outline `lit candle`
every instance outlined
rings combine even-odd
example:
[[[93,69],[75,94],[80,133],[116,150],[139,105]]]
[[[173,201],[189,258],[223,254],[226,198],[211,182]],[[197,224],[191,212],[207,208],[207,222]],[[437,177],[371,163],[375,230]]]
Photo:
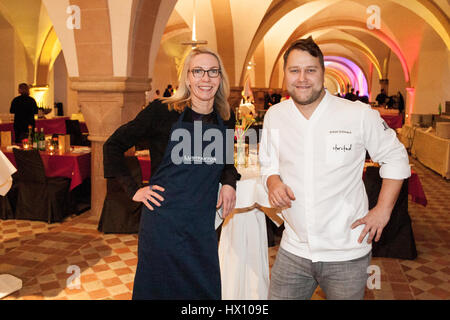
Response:
[[[27,150],[28,148],[29,150],[30,146],[28,139],[23,139],[22,142],[23,149]]]

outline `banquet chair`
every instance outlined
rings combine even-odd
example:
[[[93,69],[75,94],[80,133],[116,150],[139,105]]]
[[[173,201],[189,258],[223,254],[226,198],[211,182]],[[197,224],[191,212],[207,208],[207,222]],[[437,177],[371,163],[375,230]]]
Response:
[[[15,219],[15,211],[17,199],[17,172],[15,172],[12,176],[12,183],[11,187],[7,193],[4,196],[0,195],[0,219],[5,220],[11,219]]]
[[[16,206],[15,219],[47,221],[48,223],[61,222],[69,213],[69,195],[70,179],[59,177],[46,177],[44,165],[38,150],[27,150],[13,149],[15,159],[17,167],[17,185],[18,193]]]
[[[7,193],[5,196],[1,196],[0,194],[0,219],[5,220],[11,219],[15,219],[15,214],[9,198]]]
[[[83,135],[81,131],[80,124],[78,120],[73,120],[67,119],[65,120],[66,128],[66,133],[70,135],[70,143],[71,145],[84,146],[90,146],[90,142],[87,138],[87,136]]]
[[[115,178],[107,178],[107,190],[100,219],[98,226],[98,231],[106,233],[126,233],[124,234],[138,233],[141,214],[142,202],[136,202],[130,199],[121,185]],[[127,165],[130,171],[131,175],[138,185],[142,185],[142,175],[139,161],[136,156],[126,156],[125,159]]]
[[[383,230],[381,237],[378,242],[372,241],[372,257],[383,257],[414,260],[417,256],[417,252],[411,223],[411,219],[408,213],[408,179],[404,179],[399,196],[394,207],[389,221]],[[376,205],[381,187],[382,179],[379,174],[379,167],[367,167],[365,175],[364,182],[369,201],[369,209],[371,209]]]

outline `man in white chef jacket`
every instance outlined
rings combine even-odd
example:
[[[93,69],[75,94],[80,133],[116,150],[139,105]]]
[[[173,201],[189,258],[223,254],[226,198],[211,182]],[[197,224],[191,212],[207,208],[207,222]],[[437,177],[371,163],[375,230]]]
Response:
[[[265,116],[259,157],[263,182],[267,189],[271,206],[282,208],[285,228],[276,260],[272,269],[269,293],[269,299],[310,299],[318,284],[329,299],[363,299],[368,276],[367,271],[371,258],[371,241],[378,241],[389,219],[404,179],[411,175],[407,152],[397,138],[395,133],[371,107],[358,101],[353,102],[334,96],[324,89],[324,63],[322,53],[311,37],[294,42],[287,50],[284,56],[284,79],[291,98],[271,107]],[[367,148],[373,161],[380,163],[380,175],[383,181],[377,205],[372,210],[368,211],[368,200],[362,177]]]

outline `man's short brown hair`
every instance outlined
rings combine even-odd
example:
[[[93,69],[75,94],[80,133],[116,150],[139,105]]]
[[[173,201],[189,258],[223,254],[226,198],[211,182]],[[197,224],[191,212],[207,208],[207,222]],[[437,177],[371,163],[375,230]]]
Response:
[[[19,91],[20,89],[24,90],[29,89],[29,87],[27,83],[20,83],[18,87]]]
[[[297,40],[290,45],[289,47],[285,52],[283,56],[284,61],[284,65],[283,68],[287,67],[286,66],[287,61],[288,57],[292,50],[299,50],[306,51],[314,57],[318,57],[322,68],[324,70],[325,68],[324,63],[324,59],[323,54],[319,47],[313,40],[311,36],[306,39],[303,39]]]
[[[29,94],[29,88],[28,84],[24,83],[20,83],[18,87],[18,90],[20,94]]]

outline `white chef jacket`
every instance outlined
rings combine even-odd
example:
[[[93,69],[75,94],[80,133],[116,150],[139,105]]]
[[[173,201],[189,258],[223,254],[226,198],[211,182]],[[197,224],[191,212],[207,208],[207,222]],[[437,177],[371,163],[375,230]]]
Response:
[[[350,225],[368,213],[368,199],[362,178],[366,152],[367,149],[373,161],[380,163],[380,174],[381,178],[404,179],[410,177],[410,168],[407,152],[397,138],[394,130],[390,129],[377,111],[358,101],[353,102],[333,95],[327,92],[309,120],[302,115],[290,98],[270,108],[265,115],[259,155],[263,184],[267,189],[266,182],[270,175],[280,175],[282,181],[292,189],[296,199],[290,208],[283,210],[282,214],[285,221],[285,228],[281,242],[281,247],[291,253],[313,261],[345,261],[362,257],[371,250],[371,244],[367,244],[367,235],[361,244],[357,241],[365,225],[361,225],[352,230]]]

